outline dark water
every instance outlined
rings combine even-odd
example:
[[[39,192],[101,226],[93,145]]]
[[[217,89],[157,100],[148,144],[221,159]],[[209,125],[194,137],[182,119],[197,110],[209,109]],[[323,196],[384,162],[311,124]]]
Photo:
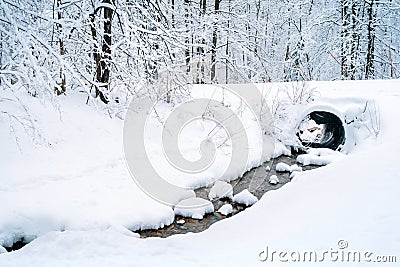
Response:
[[[233,186],[234,195],[245,189],[247,189],[259,199],[267,192],[271,190],[275,190],[280,188],[290,181],[290,173],[286,172],[276,172],[275,169],[276,165],[281,161],[290,165],[297,164],[303,168],[303,171],[317,168],[320,166],[309,165],[311,166],[303,166],[297,163],[296,160],[297,154],[293,154],[293,156],[281,156],[247,172],[243,176],[243,177],[229,183]],[[181,216],[175,216],[174,222],[170,225],[160,229],[154,230],[140,230],[136,231],[142,238],[151,237],[167,237],[176,234],[182,234],[190,232],[201,232],[209,228],[214,223],[218,221],[235,215],[248,207],[238,204],[226,198],[227,199],[221,199],[213,202],[215,213],[205,215],[203,219],[199,220],[190,218],[185,218]],[[228,203],[233,206],[233,212],[227,216],[221,214],[216,212],[220,207]],[[208,200],[208,194],[211,188],[202,188],[195,190],[197,196]],[[277,175],[279,179],[279,183],[276,185],[269,184],[268,180],[271,175]],[[186,222],[182,225],[176,222],[183,219]],[[266,166],[270,166],[270,171],[266,171]]]

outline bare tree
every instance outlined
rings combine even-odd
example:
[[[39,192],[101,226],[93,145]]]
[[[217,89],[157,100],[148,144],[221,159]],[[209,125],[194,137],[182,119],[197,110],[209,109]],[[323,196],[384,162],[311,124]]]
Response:
[[[58,39],[60,54],[62,58],[65,54],[65,50],[64,43],[62,36],[62,24],[59,22],[59,23],[56,24],[57,30],[59,37]],[[60,69],[61,88],[60,89],[56,88],[56,92],[58,96],[65,93],[66,91],[66,75],[64,70],[62,66]],[[57,13],[57,17],[60,22],[62,17],[62,10],[60,9],[61,5],[61,0],[56,0]]]
[[[218,30],[217,24],[215,21],[213,24],[212,47],[211,45],[211,81],[215,83],[216,75],[217,53],[217,44],[218,38],[217,34]],[[218,15],[218,10],[219,12],[221,0],[215,0],[214,5],[214,10],[216,15]]]
[[[367,79],[371,77],[374,77],[375,73],[374,66],[374,61],[375,39],[375,32],[376,16],[376,12],[374,7],[375,1],[373,0],[368,0],[370,1],[366,1],[367,7],[368,20],[367,33],[367,39],[368,43],[367,48],[366,63],[365,74],[365,78]]]
[[[108,90],[109,86],[110,75],[111,69],[111,56],[112,34],[112,21],[115,8],[114,0],[103,0],[98,6],[94,6],[94,11],[90,15],[90,27],[92,35],[94,47],[93,50],[93,57],[95,62],[96,70],[96,80],[97,84],[95,85],[96,97],[100,97],[101,101],[107,104],[109,101],[106,96],[104,92]],[[101,33],[99,34],[96,27],[96,16],[102,12],[103,14],[103,28]]]

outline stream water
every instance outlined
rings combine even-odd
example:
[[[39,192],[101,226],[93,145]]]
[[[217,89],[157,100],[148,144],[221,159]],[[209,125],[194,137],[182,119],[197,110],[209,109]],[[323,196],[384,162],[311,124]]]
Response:
[[[233,193],[236,194],[245,189],[247,189],[259,199],[267,192],[271,190],[276,190],[280,188],[290,181],[290,173],[286,172],[275,172],[276,165],[280,162],[283,162],[291,165],[296,163],[296,158],[298,154],[294,154],[291,156],[281,156],[247,172],[240,178],[230,182],[233,187]],[[174,222],[170,225],[160,229],[150,230],[139,230],[135,232],[140,234],[141,238],[152,237],[167,237],[176,234],[182,234],[190,232],[200,232],[207,229],[216,222],[235,215],[249,207],[247,207],[236,203],[227,198],[223,199],[220,199],[213,202],[215,212],[210,214],[206,214],[202,220],[200,220],[189,218],[184,218],[181,216],[175,216]],[[226,216],[216,212],[221,206],[228,203],[234,207],[232,213]],[[210,187],[204,187],[195,190],[196,196],[201,198],[208,199],[208,194],[210,190]],[[27,244],[23,239],[16,242],[10,247],[6,247],[7,251],[12,251],[20,249]],[[268,181],[269,176],[276,174],[279,179],[279,183],[275,185],[271,185]],[[314,169],[320,167],[315,165],[305,166],[297,164],[303,168],[303,171]],[[177,223],[183,219],[185,223]],[[269,166],[270,170],[266,171],[267,166]]]
[[[291,156],[281,156],[247,172],[240,178],[234,181],[230,182],[233,187],[233,193],[236,194],[245,189],[249,189],[249,191],[259,199],[267,192],[271,190],[275,190],[280,188],[290,181],[290,173],[286,172],[276,172],[275,169],[276,165],[281,161],[290,165],[297,164],[303,168],[303,171],[314,169],[320,167],[315,165],[303,166],[295,161],[298,154],[294,154]],[[206,214],[202,220],[187,218],[180,216],[175,216],[174,222],[170,225],[160,229],[152,230],[140,230],[136,231],[142,238],[151,237],[167,237],[176,234],[182,234],[190,232],[201,232],[207,229],[214,223],[221,220],[235,215],[248,207],[233,202],[228,198],[213,201],[215,213]],[[216,211],[223,205],[228,203],[233,206],[233,212],[227,216],[222,215]],[[196,196],[201,198],[208,199],[208,194],[210,190],[210,187],[204,187],[195,190]],[[268,181],[269,176],[274,175],[278,175],[279,183],[275,185],[271,185]],[[270,170],[266,171],[267,166],[269,166]],[[186,221],[182,224],[182,220]]]

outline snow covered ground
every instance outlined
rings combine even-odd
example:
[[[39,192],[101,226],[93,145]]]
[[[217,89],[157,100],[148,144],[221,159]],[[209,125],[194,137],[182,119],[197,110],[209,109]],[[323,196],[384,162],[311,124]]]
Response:
[[[37,127],[47,139],[33,148],[29,143],[30,138],[20,131],[20,147],[17,146],[7,127],[0,127],[1,144],[0,163],[1,168],[0,203],[8,203],[0,208],[0,243],[7,245],[22,237],[38,236],[52,230],[80,230],[108,226],[112,224],[122,225],[130,229],[158,227],[172,222],[174,215],[172,210],[148,198],[132,181],[122,155],[122,122],[118,119],[111,119],[97,112],[94,107],[84,105],[85,101],[83,97],[73,96],[66,100],[61,98],[62,122],[57,111],[48,106],[44,107],[32,100],[31,110],[40,120]],[[146,201],[146,205],[132,205]]]
[[[399,262],[400,234],[400,209],[398,205],[398,189],[400,185],[400,174],[396,162],[397,153],[400,148],[400,81],[352,81],[348,82],[319,82],[310,84],[317,89],[320,98],[330,99],[332,107],[348,104],[352,101],[367,98],[374,99],[380,115],[379,134],[375,139],[371,130],[360,124],[360,131],[370,131],[370,135],[360,135],[352,139],[356,144],[349,154],[322,168],[297,173],[291,182],[278,190],[269,192],[250,208],[230,218],[218,222],[202,233],[171,236],[165,239],[157,238],[141,239],[126,229],[155,228],[172,222],[174,214],[172,209],[155,201],[140,191],[129,175],[122,156],[122,122],[116,119],[109,119],[95,111],[93,107],[83,105],[84,99],[78,97],[61,102],[63,121],[59,122],[57,114],[48,115],[51,108],[38,105],[33,109],[42,120],[38,124],[48,138],[48,147],[31,148],[21,140],[21,153],[10,135],[8,127],[0,127],[1,140],[0,167],[1,171],[0,196],[0,242],[5,246],[22,237],[36,239],[18,251],[0,254],[0,266],[127,266],[211,266],[220,265],[243,266],[266,265],[287,266],[276,256],[281,252],[287,252],[286,259],[292,261],[288,254],[313,250],[318,254],[318,260],[325,256],[322,266],[350,265],[339,258],[333,263],[332,252],[354,251],[362,253],[359,266],[365,266],[365,252],[370,252],[368,260],[375,261],[377,256],[396,256]],[[264,84],[260,88],[272,87],[276,90],[285,84]],[[269,253],[276,251],[274,258],[265,257],[267,248]],[[376,266],[380,264],[371,262],[368,266]],[[207,183],[207,177],[203,177],[202,183]],[[310,264],[295,262],[299,266]],[[397,266],[391,262],[386,266]],[[342,247],[347,241],[348,247]]]

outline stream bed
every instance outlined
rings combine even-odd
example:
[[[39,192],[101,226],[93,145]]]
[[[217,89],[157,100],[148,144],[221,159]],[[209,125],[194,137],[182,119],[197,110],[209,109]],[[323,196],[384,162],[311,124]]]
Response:
[[[271,190],[276,190],[280,188],[290,181],[290,172],[278,172],[275,170],[278,163],[283,162],[290,165],[297,164],[302,167],[303,171],[314,169],[320,167],[320,166],[313,165],[303,166],[295,161],[299,153],[292,153],[292,156],[281,156],[265,163],[260,166],[245,173],[242,177],[230,182],[233,188],[233,193],[234,195],[241,192],[242,190],[247,189],[259,199],[267,192]],[[217,200],[213,201],[214,209],[214,213],[206,214],[202,220],[183,217],[178,215],[175,216],[174,222],[170,225],[160,229],[139,230],[135,232],[140,234],[141,238],[152,237],[167,237],[176,234],[182,234],[191,232],[195,233],[204,231],[217,221],[233,216],[249,207],[236,203],[227,198]],[[225,216],[215,211],[225,204],[230,204],[234,207],[232,213],[226,216]],[[208,194],[211,188],[212,187],[204,187],[195,190],[196,196],[201,198],[208,199]],[[279,183],[275,185],[271,185],[268,180],[271,175],[278,175]],[[270,171],[265,170],[269,166]],[[185,223],[181,223],[183,219]]]

